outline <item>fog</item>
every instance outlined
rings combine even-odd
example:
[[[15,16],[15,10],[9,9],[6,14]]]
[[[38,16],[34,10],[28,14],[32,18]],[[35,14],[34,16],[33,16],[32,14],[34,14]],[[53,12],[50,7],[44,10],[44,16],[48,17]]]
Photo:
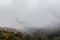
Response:
[[[18,29],[24,30],[28,28],[45,28],[50,27],[50,25],[54,24],[52,25],[59,23],[60,23],[60,0],[0,0],[0,26],[4,27],[8,27]]]

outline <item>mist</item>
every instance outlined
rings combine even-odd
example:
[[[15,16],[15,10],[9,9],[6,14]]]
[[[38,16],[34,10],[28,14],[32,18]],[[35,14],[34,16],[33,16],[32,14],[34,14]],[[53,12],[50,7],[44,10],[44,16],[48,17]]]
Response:
[[[49,29],[51,25],[55,25],[55,24],[60,23],[60,1],[58,0],[0,0],[0,26],[4,27],[8,27],[17,29],[22,30],[26,30],[28,28],[45,28],[49,27]],[[53,27],[54,26],[52,26],[52,27]]]

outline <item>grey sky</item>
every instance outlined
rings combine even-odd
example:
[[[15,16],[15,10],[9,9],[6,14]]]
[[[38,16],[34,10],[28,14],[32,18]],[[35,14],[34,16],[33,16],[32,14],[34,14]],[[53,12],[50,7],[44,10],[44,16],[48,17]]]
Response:
[[[18,29],[22,28],[23,29],[26,27],[41,28],[39,27],[44,28],[49,25],[53,23],[58,23],[59,22],[60,14],[60,1],[58,0],[0,0],[0,24],[1,26],[5,26],[14,28]],[[20,23],[20,24],[18,23],[19,21]],[[17,21],[16,19],[17,17]],[[21,23],[21,22],[22,22],[23,23]]]

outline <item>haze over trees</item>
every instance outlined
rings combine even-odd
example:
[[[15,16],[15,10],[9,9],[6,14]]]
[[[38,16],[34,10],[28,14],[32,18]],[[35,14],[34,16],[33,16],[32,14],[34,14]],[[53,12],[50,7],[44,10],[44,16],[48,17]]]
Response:
[[[60,23],[60,14],[59,16],[60,12],[59,9],[60,11],[60,1],[58,0],[0,0],[0,24],[1,26],[5,26],[17,29],[22,28],[23,29],[28,27],[31,28],[49,28],[49,26],[53,27],[50,25],[56,25],[54,24]],[[16,19],[17,17],[19,21],[22,22],[23,22],[23,24],[19,23],[18,22]]]

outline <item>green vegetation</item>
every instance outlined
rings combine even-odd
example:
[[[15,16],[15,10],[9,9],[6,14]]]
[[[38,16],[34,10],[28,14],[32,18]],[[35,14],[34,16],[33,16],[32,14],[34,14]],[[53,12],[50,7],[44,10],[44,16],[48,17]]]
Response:
[[[60,31],[55,32],[48,34],[44,34],[47,32],[43,31],[45,32],[41,31],[38,30],[38,31],[32,33],[31,35],[26,33],[22,33],[12,29],[11,30],[9,29],[8,31],[4,30],[0,30],[0,40],[60,40]]]
[[[21,38],[12,33],[6,32],[2,32],[4,33],[0,33],[0,40],[21,40]]]

